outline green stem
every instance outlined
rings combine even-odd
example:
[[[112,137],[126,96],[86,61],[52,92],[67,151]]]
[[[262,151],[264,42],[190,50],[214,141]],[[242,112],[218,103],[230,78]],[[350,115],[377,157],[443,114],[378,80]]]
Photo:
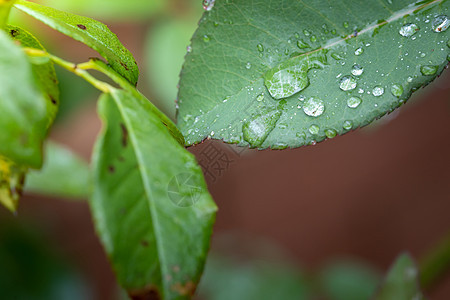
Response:
[[[423,289],[427,290],[436,285],[439,281],[446,273],[450,271],[450,233],[437,243],[437,244],[420,262],[420,272],[421,270],[420,281]]]

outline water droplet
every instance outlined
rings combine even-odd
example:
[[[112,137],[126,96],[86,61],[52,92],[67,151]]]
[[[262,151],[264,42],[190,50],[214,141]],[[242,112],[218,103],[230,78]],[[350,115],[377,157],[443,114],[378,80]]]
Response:
[[[280,129],[285,129],[289,126],[285,123],[279,123],[279,125],[278,125]]]
[[[260,102],[264,100],[264,94],[259,94],[256,98],[257,101]]]
[[[339,53],[333,52],[332,54],[331,52],[331,57],[335,59],[336,60],[342,60],[343,58]]]
[[[349,26],[349,24],[346,20],[344,23],[343,21],[343,26],[344,28],[348,28]]]
[[[314,135],[318,134],[320,129],[321,128],[317,125],[311,125],[308,130],[309,130],[310,133]]]
[[[244,140],[248,142],[251,147],[257,147],[262,145],[262,144],[270,133],[275,127],[277,122],[281,115],[281,111],[271,111],[264,114],[259,114],[253,117],[248,121],[243,124],[242,128],[243,136]]]
[[[311,42],[316,42],[317,41],[317,37],[314,35],[312,35],[310,39]]]
[[[313,97],[311,97],[305,102],[303,106],[303,110],[308,116],[317,117],[321,115],[324,111],[325,108],[324,103],[321,99]]]
[[[342,77],[340,81],[340,89],[344,91],[347,91],[355,89],[357,85],[356,80],[356,79],[351,76],[347,76],[349,75]]]
[[[351,130],[353,126],[353,123],[351,121],[347,120],[345,122],[344,120],[343,127],[345,130]]]
[[[299,133],[301,132],[297,132],[296,135],[296,137],[303,139],[307,138],[306,137],[306,134],[303,132]]]
[[[191,47],[190,45],[186,47],[187,52],[190,53],[192,52],[192,45]]]
[[[407,79],[407,82],[411,83],[413,81],[413,77],[409,76]]]
[[[356,49],[354,53],[354,54],[358,56],[362,54],[364,51],[365,50],[361,47],[360,47]]]
[[[399,31],[399,34],[404,37],[409,37],[413,35],[418,31],[419,31],[419,27],[415,24],[413,23],[409,23],[402,26]]]
[[[214,6],[215,0],[203,0],[203,9],[207,11],[211,11]]]
[[[337,131],[333,129],[326,129],[325,132],[325,136],[326,134],[327,138],[331,138],[329,139],[333,138],[337,135]]]
[[[432,22],[432,27],[435,32],[443,32],[447,30],[447,29],[450,25],[450,21],[447,15],[440,15],[436,17],[435,18]]]
[[[326,52],[323,50],[312,52],[309,56],[298,56],[284,62],[268,71],[264,76],[264,83],[273,99],[280,99],[289,97],[305,89],[309,84],[308,71],[313,68],[323,68],[325,64],[327,64]]]
[[[216,21],[214,21],[214,27],[218,27],[219,25],[220,24]]]
[[[205,34],[203,37],[203,41],[208,42],[210,41],[210,37],[209,36]]]
[[[350,97],[347,101],[347,106],[350,108],[356,108],[360,105],[362,101],[361,98],[357,97]]]
[[[392,95],[396,97],[400,97],[403,94],[404,90],[402,86],[398,84],[394,84],[393,86],[392,84],[391,91]]]
[[[302,95],[300,95],[298,99],[300,100],[298,101],[302,101],[306,100],[306,97]]]
[[[436,74],[437,71],[439,66],[437,65],[423,65],[420,70],[423,75],[428,76]]]
[[[309,48],[310,46],[310,45],[302,40],[298,40],[297,43],[297,47],[301,49]]]
[[[305,36],[309,36],[311,34],[308,30],[304,29],[306,30],[303,30],[303,32]]]
[[[257,48],[259,52],[263,52],[264,50],[264,46],[262,44],[258,44],[257,47]]]
[[[251,69],[252,66],[250,62],[247,62],[246,66],[244,67],[247,69]]]
[[[355,76],[359,76],[363,73],[364,69],[360,65],[356,64],[352,67],[352,69],[351,73]]]
[[[372,91],[372,94],[377,97],[378,97],[384,94],[384,88],[380,86],[375,86]]]

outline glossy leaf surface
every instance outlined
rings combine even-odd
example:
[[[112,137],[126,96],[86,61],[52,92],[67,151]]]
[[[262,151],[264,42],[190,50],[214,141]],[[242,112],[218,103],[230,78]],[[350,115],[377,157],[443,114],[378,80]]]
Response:
[[[103,131],[95,148],[94,159],[94,188],[91,205],[98,232],[115,270],[119,281],[133,298],[140,299],[187,299],[194,292],[202,270],[209,244],[216,208],[207,190],[200,167],[196,163],[195,158],[177,142],[153,111],[148,100],[123,90],[114,90],[109,94],[103,95],[99,102],[99,112],[104,124]]]
[[[106,59],[113,68],[120,74],[134,85],[137,83],[139,73],[137,65],[132,55],[120,42],[116,35],[109,30],[107,26],[102,23],[87,17],[75,15],[52,8],[44,6],[31,2],[20,0],[14,6],[56,30],[77,40],[85,44],[95,50]]]
[[[441,0],[421,1],[402,0],[394,1],[387,0],[373,1],[341,0],[333,1],[317,0],[301,1],[217,0],[212,8],[204,14],[192,39],[191,50],[186,56],[180,80],[178,122],[188,145],[197,143],[208,137],[258,148],[275,148],[298,147],[331,138],[368,124],[403,104],[415,90],[431,81],[442,72],[448,61],[450,52],[449,37],[450,2]]]

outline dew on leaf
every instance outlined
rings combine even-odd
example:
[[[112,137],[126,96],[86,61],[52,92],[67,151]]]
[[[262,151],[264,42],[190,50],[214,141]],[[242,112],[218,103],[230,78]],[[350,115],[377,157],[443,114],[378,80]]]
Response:
[[[304,113],[308,115],[308,116],[317,117],[321,115],[324,111],[325,108],[324,103],[321,99],[315,97],[311,97],[304,103],[303,108]]]
[[[303,101],[307,99],[306,98],[304,95],[300,95],[298,99],[299,101]]]
[[[314,135],[318,134],[320,129],[321,128],[317,125],[311,125],[308,130],[309,130],[310,133]]]
[[[307,56],[298,56],[282,63],[276,67],[268,71],[264,76],[264,83],[273,99],[280,99],[289,97],[305,89],[309,84],[308,71],[313,68],[323,68],[327,61],[325,51],[321,50],[322,51],[317,51]]]
[[[365,50],[361,47],[360,47],[356,49],[354,53],[354,54],[358,56],[362,54],[364,51]]]
[[[308,30],[304,29],[306,30],[303,30],[303,32],[305,36],[309,36],[311,34]]]
[[[340,81],[340,85],[339,86],[341,90],[346,91],[352,90],[356,88],[357,84],[356,79],[351,76],[347,76],[349,75],[342,77]]]
[[[210,41],[210,37],[209,36],[205,34],[203,37],[203,41],[208,42]]]
[[[277,122],[281,115],[281,111],[271,111],[264,114],[259,114],[253,117],[248,121],[243,124],[242,128],[243,136],[244,140],[248,142],[251,147],[257,147],[261,145],[265,140],[270,133],[275,127]]]
[[[245,68],[247,69],[251,69],[252,66],[250,62],[247,62]]]
[[[191,47],[190,45],[186,47],[187,52],[190,53],[192,52],[192,45]]]
[[[375,86],[372,91],[373,96],[379,97],[380,96],[384,94],[384,88],[380,86]]]
[[[432,27],[435,32],[443,32],[447,30],[450,25],[450,21],[448,16],[446,15],[439,15],[434,18],[432,22]]]
[[[327,138],[331,138],[329,139],[333,138],[337,135],[337,131],[333,129],[326,129],[325,132],[325,136],[326,134]]]
[[[316,42],[317,41],[317,37],[314,35],[313,34],[310,38],[311,43],[312,42]]]
[[[306,134],[303,132],[297,132],[296,135],[296,137],[303,139],[307,138],[306,137]]]
[[[264,100],[264,94],[259,94],[256,98],[257,101],[260,102]]]
[[[363,73],[364,69],[360,65],[356,64],[352,67],[352,69],[351,73],[355,76],[359,76]]]
[[[297,47],[301,49],[309,48],[310,46],[310,45],[302,40],[298,40],[297,43]]]
[[[339,53],[333,52],[332,54],[331,52],[331,57],[335,59],[336,60],[342,60],[343,58]]]
[[[264,46],[262,44],[258,44],[257,47],[257,48],[259,52],[263,52],[264,50]]]
[[[356,108],[360,105],[362,101],[361,98],[357,97],[350,97],[347,101],[347,106],[350,108]]]
[[[392,95],[396,97],[400,97],[403,94],[404,90],[402,86],[398,84],[394,84],[393,86],[392,84],[391,91]]]
[[[424,65],[423,67],[422,65],[420,70],[423,75],[428,76],[436,74],[437,71],[439,66],[437,65]]]
[[[351,121],[347,120],[345,122],[344,120],[343,127],[345,130],[349,130],[352,129],[353,125],[353,123]]]
[[[346,20],[344,23],[343,21],[343,26],[344,28],[348,28],[349,26],[349,24]]]
[[[415,24],[413,23],[409,23],[402,26],[399,31],[399,34],[404,37],[409,37],[413,35],[418,31],[419,31],[419,27]]]

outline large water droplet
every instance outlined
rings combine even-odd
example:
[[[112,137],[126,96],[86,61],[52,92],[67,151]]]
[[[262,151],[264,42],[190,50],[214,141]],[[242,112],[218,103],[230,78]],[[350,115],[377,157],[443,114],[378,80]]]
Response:
[[[372,91],[372,94],[377,97],[378,97],[384,94],[384,88],[380,86],[375,86]]]
[[[321,128],[317,125],[311,125],[308,130],[309,130],[310,133],[314,135],[318,134],[320,129]]]
[[[309,48],[310,46],[310,45],[302,40],[298,40],[297,43],[298,48],[302,49]]]
[[[337,135],[337,131],[333,129],[326,129],[325,132],[325,136],[326,134],[327,138],[331,138],[329,139],[333,138]]]
[[[392,85],[391,90],[392,95],[396,96],[394,97],[399,97],[403,94],[404,90],[402,86],[397,84],[393,84],[395,85]]]
[[[423,65],[420,70],[422,74],[428,76],[436,74],[437,71],[439,66],[437,65]]]
[[[339,86],[341,90],[346,91],[352,90],[356,88],[357,84],[356,79],[351,76],[345,76],[341,78],[340,82],[340,86]]]
[[[450,25],[450,21],[447,15],[440,15],[436,17],[435,18],[432,22],[432,27],[435,32],[445,32]]]
[[[347,120],[345,122],[344,120],[343,127],[345,130],[351,130],[353,126],[353,123],[351,121]]]
[[[356,64],[352,67],[352,69],[351,73],[355,76],[359,76],[363,73],[364,69],[360,65]]]
[[[264,76],[264,83],[273,99],[280,99],[289,97],[305,89],[309,84],[308,71],[313,68],[323,68],[327,61],[325,50],[321,50],[312,53],[307,56],[298,56],[284,62],[267,72]]]
[[[362,54],[364,51],[365,50],[361,47],[360,47],[356,49],[354,53],[354,54],[358,56]]]
[[[263,52],[264,50],[264,46],[262,44],[258,44],[257,47],[257,48],[259,52]]]
[[[361,98],[357,97],[350,97],[347,101],[347,106],[350,108],[356,108],[360,105],[362,101]]]
[[[214,6],[215,2],[215,0],[203,0],[203,9],[207,11],[211,11]]]
[[[253,117],[248,121],[243,124],[242,128],[243,136],[244,140],[248,142],[251,147],[257,147],[262,145],[262,144],[270,133],[275,127],[277,122],[281,115],[281,111],[273,111],[263,114],[259,114]]]
[[[402,26],[399,31],[399,34],[405,37],[409,37],[413,35],[418,31],[419,31],[419,27],[415,24],[411,23],[409,23]]]
[[[305,102],[303,106],[303,110],[308,116],[317,117],[321,115],[324,111],[325,108],[324,103],[321,99],[313,97],[311,97]]]

